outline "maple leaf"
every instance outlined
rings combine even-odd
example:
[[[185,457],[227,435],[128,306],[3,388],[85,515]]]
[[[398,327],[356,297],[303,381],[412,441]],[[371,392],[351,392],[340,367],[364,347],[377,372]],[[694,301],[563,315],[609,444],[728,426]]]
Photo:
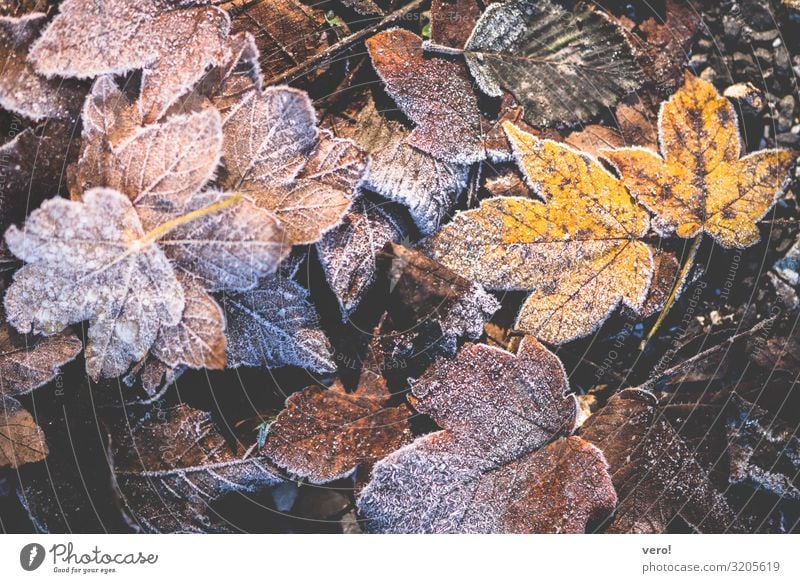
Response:
[[[122,74],[138,69],[142,69],[141,95],[138,105],[146,122],[158,120],[172,104],[203,76],[208,66],[221,64],[229,57],[229,48],[226,42],[231,22],[225,12],[215,7],[196,3],[177,3],[166,0],[107,0],[103,2],[76,0],[67,0],[59,5],[59,12],[32,47],[30,58],[37,72],[48,77],[58,76],[63,77],[90,78],[105,74]]]
[[[292,365],[320,372],[333,372],[337,367],[332,360],[330,343],[319,325],[319,317],[313,305],[308,301],[308,291],[297,283],[283,271],[263,281],[253,290],[240,293],[225,293],[220,299],[225,311],[227,323],[227,358],[229,367],[250,366],[263,366],[270,368]]]
[[[420,438],[377,463],[357,502],[368,531],[388,532],[583,532],[588,520],[604,515],[617,501],[601,452],[577,437],[562,437],[573,430],[578,409],[574,397],[563,394],[568,386],[561,361],[531,337],[524,338],[516,355],[482,345],[464,345],[453,360],[440,359],[412,388],[412,404],[420,412],[431,416],[444,429]]]
[[[135,521],[147,532],[235,532],[236,528],[209,508],[222,496],[234,492],[247,493],[266,489],[282,481],[262,456],[254,455],[251,448],[247,449],[240,443],[231,448],[215,426],[209,414],[182,404],[155,414],[151,413],[132,424],[123,420],[109,426],[114,474],[126,509]]]
[[[47,15],[41,12],[34,12],[17,18],[0,15],[0,106],[25,117],[35,120],[51,117],[56,118],[64,118],[78,109],[83,98],[84,89],[77,83],[45,78],[34,71],[27,59],[28,49],[40,32],[47,19]]]
[[[377,255],[388,242],[399,240],[406,230],[402,222],[387,209],[386,205],[376,204],[362,196],[347,213],[342,224],[326,234],[317,244],[319,258],[328,281],[337,298],[343,317],[349,316],[357,307],[366,292],[375,281],[377,268]]]
[[[481,90],[490,96],[501,97],[504,89],[509,91],[523,107],[525,120],[535,126],[547,126],[559,123],[575,123],[596,115],[605,107],[614,104],[621,96],[638,88],[643,79],[624,33],[602,12],[585,6],[572,14],[548,0],[509,0],[489,5],[478,21],[464,48],[464,55],[470,70]]]
[[[652,279],[654,266],[651,248],[638,239],[648,231],[648,214],[632,200],[624,185],[594,159],[563,144],[537,138],[508,123],[504,126],[514,149],[516,158],[528,181],[546,202],[523,198],[503,197],[484,200],[478,209],[460,213],[430,240],[430,250],[433,257],[466,278],[480,283],[489,289],[512,290],[533,290],[518,315],[515,327],[551,343],[562,343],[587,335],[597,328],[621,302],[637,312],[642,308]]]
[[[46,458],[49,452],[43,432],[30,413],[21,406],[19,402],[12,398],[0,394],[0,444],[0,468],[8,467],[17,468],[24,464],[41,461]]]
[[[676,233],[679,237],[690,238],[704,230],[725,247],[743,248],[755,244],[761,238],[756,224],[769,211],[788,183],[789,170],[794,160],[794,154],[787,150],[762,150],[742,157],[742,144],[733,105],[719,94],[711,84],[687,73],[682,88],[662,105],[659,118],[659,141],[661,155],[646,149],[624,149],[606,151],[602,154],[616,166],[631,193],[656,216],[652,226],[662,234]]]
[[[317,242],[324,233],[338,225],[349,208],[367,167],[368,157],[351,141],[332,137],[328,131],[319,132],[313,107],[307,93],[286,87],[271,87],[262,91],[250,80],[240,77],[223,90],[222,96],[213,100],[222,113],[224,140],[222,153],[228,175],[222,183],[229,188],[252,196],[258,205],[274,213],[281,220],[291,244],[307,244]],[[226,96],[238,89],[238,100],[233,101]]]
[[[5,317],[0,317],[0,395],[10,396],[27,393],[47,383],[57,375],[60,367],[74,359],[82,349],[82,342],[73,334],[68,332],[48,337],[34,337],[17,334],[5,321]],[[0,316],[4,316],[1,307]]]
[[[391,407],[387,405],[391,396],[384,380],[372,370],[363,370],[358,386],[355,391],[348,393],[338,379],[330,388],[314,386],[292,395],[287,399],[285,408],[270,427],[263,452],[273,462],[293,474],[308,479],[312,484],[328,482],[350,475],[360,464],[371,464],[411,441],[409,422],[410,412],[406,405]]]
[[[371,155],[370,167],[363,183],[364,187],[406,207],[420,232],[425,235],[433,233],[453,209],[457,198],[466,185],[469,166],[444,162],[409,144],[407,140],[410,132],[399,123],[387,119],[376,109],[374,101],[370,98],[364,106],[360,107],[353,123],[332,123],[336,136],[350,138]]]
[[[627,389],[613,396],[603,408],[589,417],[580,430],[580,436],[594,444],[602,450],[611,468],[610,472],[619,498],[619,504],[608,532],[656,533],[665,531],[668,523],[674,516],[679,516],[691,526],[703,532],[725,532],[736,529],[736,515],[720,492],[714,486],[705,467],[695,458],[696,450],[688,445],[660,411],[657,400],[652,393],[637,389]]]

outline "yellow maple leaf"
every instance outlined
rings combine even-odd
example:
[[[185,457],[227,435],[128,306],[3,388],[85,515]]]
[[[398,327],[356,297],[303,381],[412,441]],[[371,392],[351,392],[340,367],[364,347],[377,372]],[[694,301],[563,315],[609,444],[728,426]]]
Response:
[[[597,160],[566,145],[538,138],[507,122],[504,126],[516,159],[531,185],[546,202],[518,197],[499,197],[483,201],[479,208],[461,213],[430,240],[430,249],[435,258],[458,273],[495,290],[533,290],[519,312],[515,327],[552,343],[562,343],[587,335],[596,329],[622,301],[636,312],[641,309],[651,282],[654,266],[652,251],[641,239],[650,226],[647,212],[634,202],[622,182],[605,169]]]
[[[760,239],[756,222],[763,218],[785,189],[794,157],[793,153],[786,150],[763,150],[741,157],[742,145],[733,105],[717,93],[712,84],[686,73],[683,87],[662,105],[659,120],[659,142],[661,155],[644,148],[626,148],[604,151],[603,155],[617,168],[630,192],[654,214],[653,226],[662,236],[674,232],[680,237],[691,238],[703,230],[724,246],[742,248],[755,244]]]

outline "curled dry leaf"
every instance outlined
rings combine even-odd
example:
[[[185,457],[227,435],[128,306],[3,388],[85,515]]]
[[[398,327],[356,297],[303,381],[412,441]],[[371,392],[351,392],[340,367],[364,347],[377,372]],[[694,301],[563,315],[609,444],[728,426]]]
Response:
[[[339,224],[349,208],[368,165],[367,155],[351,141],[332,137],[329,132],[319,132],[313,107],[307,93],[286,87],[271,87],[261,92],[248,78],[240,77],[222,93],[226,96],[237,87],[240,92],[237,101],[223,96],[213,100],[222,113],[224,135],[223,154],[227,175],[223,182],[225,187],[251,195],[258,205],[274,213],[286,228],[287,237],[292,244],[307,244],[317,242],[324,233]]]
[[[226,41],[230,26],[228,15],[218,8],[200,3],[176,3],[165,0],[109,0],[102,3],[68,0],[59,4],[59,13],[32,47],[30,58],[37,72],[48,77],[91,78],[105,74],[122,74],[138,69],[142,70],[141,95],[138,105],[145,120],[151,122],[160,118],[169,107],[203,76],[208,66],[219,65],[229,59],[229,47]]]
[[[383,379],[372,370],[363,370],[357,389],[349,394],[338,380],[328,389],[321,387],[310,387],[289,397],[286,402],[286,407],[271,426],[263,452],[272,461],[292,474],[308,479],[311,483],[324,483],[350,475],[360,464],[371,464],[412,441],[409,423],[410,411],[406,405],[391,407],[387,405],[391,396]]]
[[[318,254],[327,279],[337,299],[344,318],[348,316],[357,308],[366,292],[375,281],[377,268],[377,255],[387,243],[399,240],[406,232],[404,225],[385,205],[377,204],[362,196],[347,213],[342,224],[326,234],[317,244]]]
[[[406,139],[407,143],[444,161],[462,165],[484,160],[487,154],[483,142],[485,120],[481,112],[465,65],[461,62],[447,58],[424,55],[421,37],[402,29],[389,29],[371,37],[365,42],[374,66],[387,91],[403,112],[415,123],[416,127]]]
[[[376,532],[583,532],[588,520],[600,517],[612,509],[617,500],[601,452],[577,437],[562,437],[573,430],[577,413],[576,399],[564,395],[568,383],[560,360],[531,337],[524,338],[516,356],[500,349],[479,345],[465,345],[453,360],[440,360],[413,387],[412,405],[420,412],[431,416],[444,429],[420,438],[377,463],[367,484],[357,502],[367,530]]]
[[[464,53],[471,72],[481,90],[490,96],[501,97],[504,90],[510,92],[523,107],[525,120],[535,126],[548,126],[560,123],[573,123],[588,119],[617,101],[621,96],[638,88],[643,79],[625,35],[602,11],[583,6],[572,14],[548,0],[510,0],[490,4],[478,21],[465,47]]]
[[[34,12],[17,18],[0,15],[0,107],[37,121],[46,118],[64,118],[75,112],[80,106],[85,90],[73,81],[66,81],[55,79],[48,79],[36,73],[27,58],[29,48],[39,34],[47,19],[47,14],[40,12]]]
[[[420,232],[425,235],[433,233],[454,208],[457,197],[466,185],[469,166],[444,162],[408,143],[409,131],[397,122],[386,119],[376,108],[372,98],[360,110],[353,123],[338,122],[333,126],[337,136],[350,138],[371,155],[370,167],[362,186],[406,207]]]
[[[625,148],[603,153],[618,169],[631,193],[658,217],[652,224],[662,234],[676,233],[680,237],[690,238],[704,230],[723,246],[742,248],[755,244],[760,237],[756,222],[764,217],[788,184],[789,171],[794,161],[794,154],[787,150],[763,150],[742,157],[742,144],[733,105],[718,93],[711,84],[687,73],[682,88],[662,105],[659,120],[659,141],[661,155],[649,150]]]
[[[514,197],[491,198],[482,202],[480,208],[458,214],[455,219],[432,238],[430,246],[433,257],[466,278],[480,283],[489,289],[512,290],[533,290],[518,315],[515,327],[551,343],[562,343],[587,335],[596,329],[621,302],[636,312],[641,310],[651,282],[654,266],[651,248],[639,239],[648,231],[648,214],[633,201],[622,183],[592,158],[569,147],[549,140],[541,140],[508,123],[506,130],[519,164],[529,182],[546,202]]]
[[[611,476],[619,498],[619,504],[608,532],[657,533],[664,532],[671,519],[678,517],[700,532],[727,532],[736,529],[736,515],[708,476],[707,470],[695,457],[695,450],[688,445],[660,411],[655,398],[651,393],[637,389],[627,389],[613,396],[603,408],[591,415],[581,428],[580,435],[602,450],[610,466]]]
[[[134,521],[146,532],[157,533],[190,532],[233,532],[237,529],[213,510],[213,504],[223,496],[235,492],[248,493],[266,489],[282,481],[260,456],[244,450],[241,444],[234,448],[228,445],[215,426],[209,414],[182,404],[170,409],[153,412],[131,425],[124,419],[109,427],[114,474],[125,507]]]
[[[273,368],[290,365],[320,372],[333,372],[337,368],[331,357],[332,349],[329,341],[320,327],[318,313],[308,298],[308,291],[289,277],[280,272],[278,274],[261,282],[254,290],[238,293],[225,293],[220,299],[225,311],[227,322],[227,358],[229,367],[248,366],[262,366]]]
[[[24,464],[41,461],[46,458],[49,453],[44,434],[30,413],[21,406],[19,402],[0,393],[0,456],[0,469],[7,467],[18,468]]]

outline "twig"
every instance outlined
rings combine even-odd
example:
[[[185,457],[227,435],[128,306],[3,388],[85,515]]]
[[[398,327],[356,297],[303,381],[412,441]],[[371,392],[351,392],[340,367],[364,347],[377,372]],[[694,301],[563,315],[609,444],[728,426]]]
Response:
[[[291,81],[306,74],[310,71],[332,59],[338,54],[348,49],[378,31],[402,20],[409,14],[423,7],[430,0],[413,0],[412,2],[386,16],[378,22],[368,27],[358,31],[339,41],[307,60],[286,71],[267,80],[264,86],[270,86]]]

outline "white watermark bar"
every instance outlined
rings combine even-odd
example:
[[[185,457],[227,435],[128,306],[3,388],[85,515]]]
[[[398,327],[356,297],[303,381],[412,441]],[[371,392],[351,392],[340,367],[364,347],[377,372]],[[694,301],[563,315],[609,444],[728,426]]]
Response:
[[[187,581],[304,581],[349,582],[360,580],[397,581],[545,581],[551,579],[567,581],[725,581],[799,581],[798,535],[371,535],[354,536],[308,535],[4,535],[0,537],[0,581],[99,580],[140,582],[158,580]]]

